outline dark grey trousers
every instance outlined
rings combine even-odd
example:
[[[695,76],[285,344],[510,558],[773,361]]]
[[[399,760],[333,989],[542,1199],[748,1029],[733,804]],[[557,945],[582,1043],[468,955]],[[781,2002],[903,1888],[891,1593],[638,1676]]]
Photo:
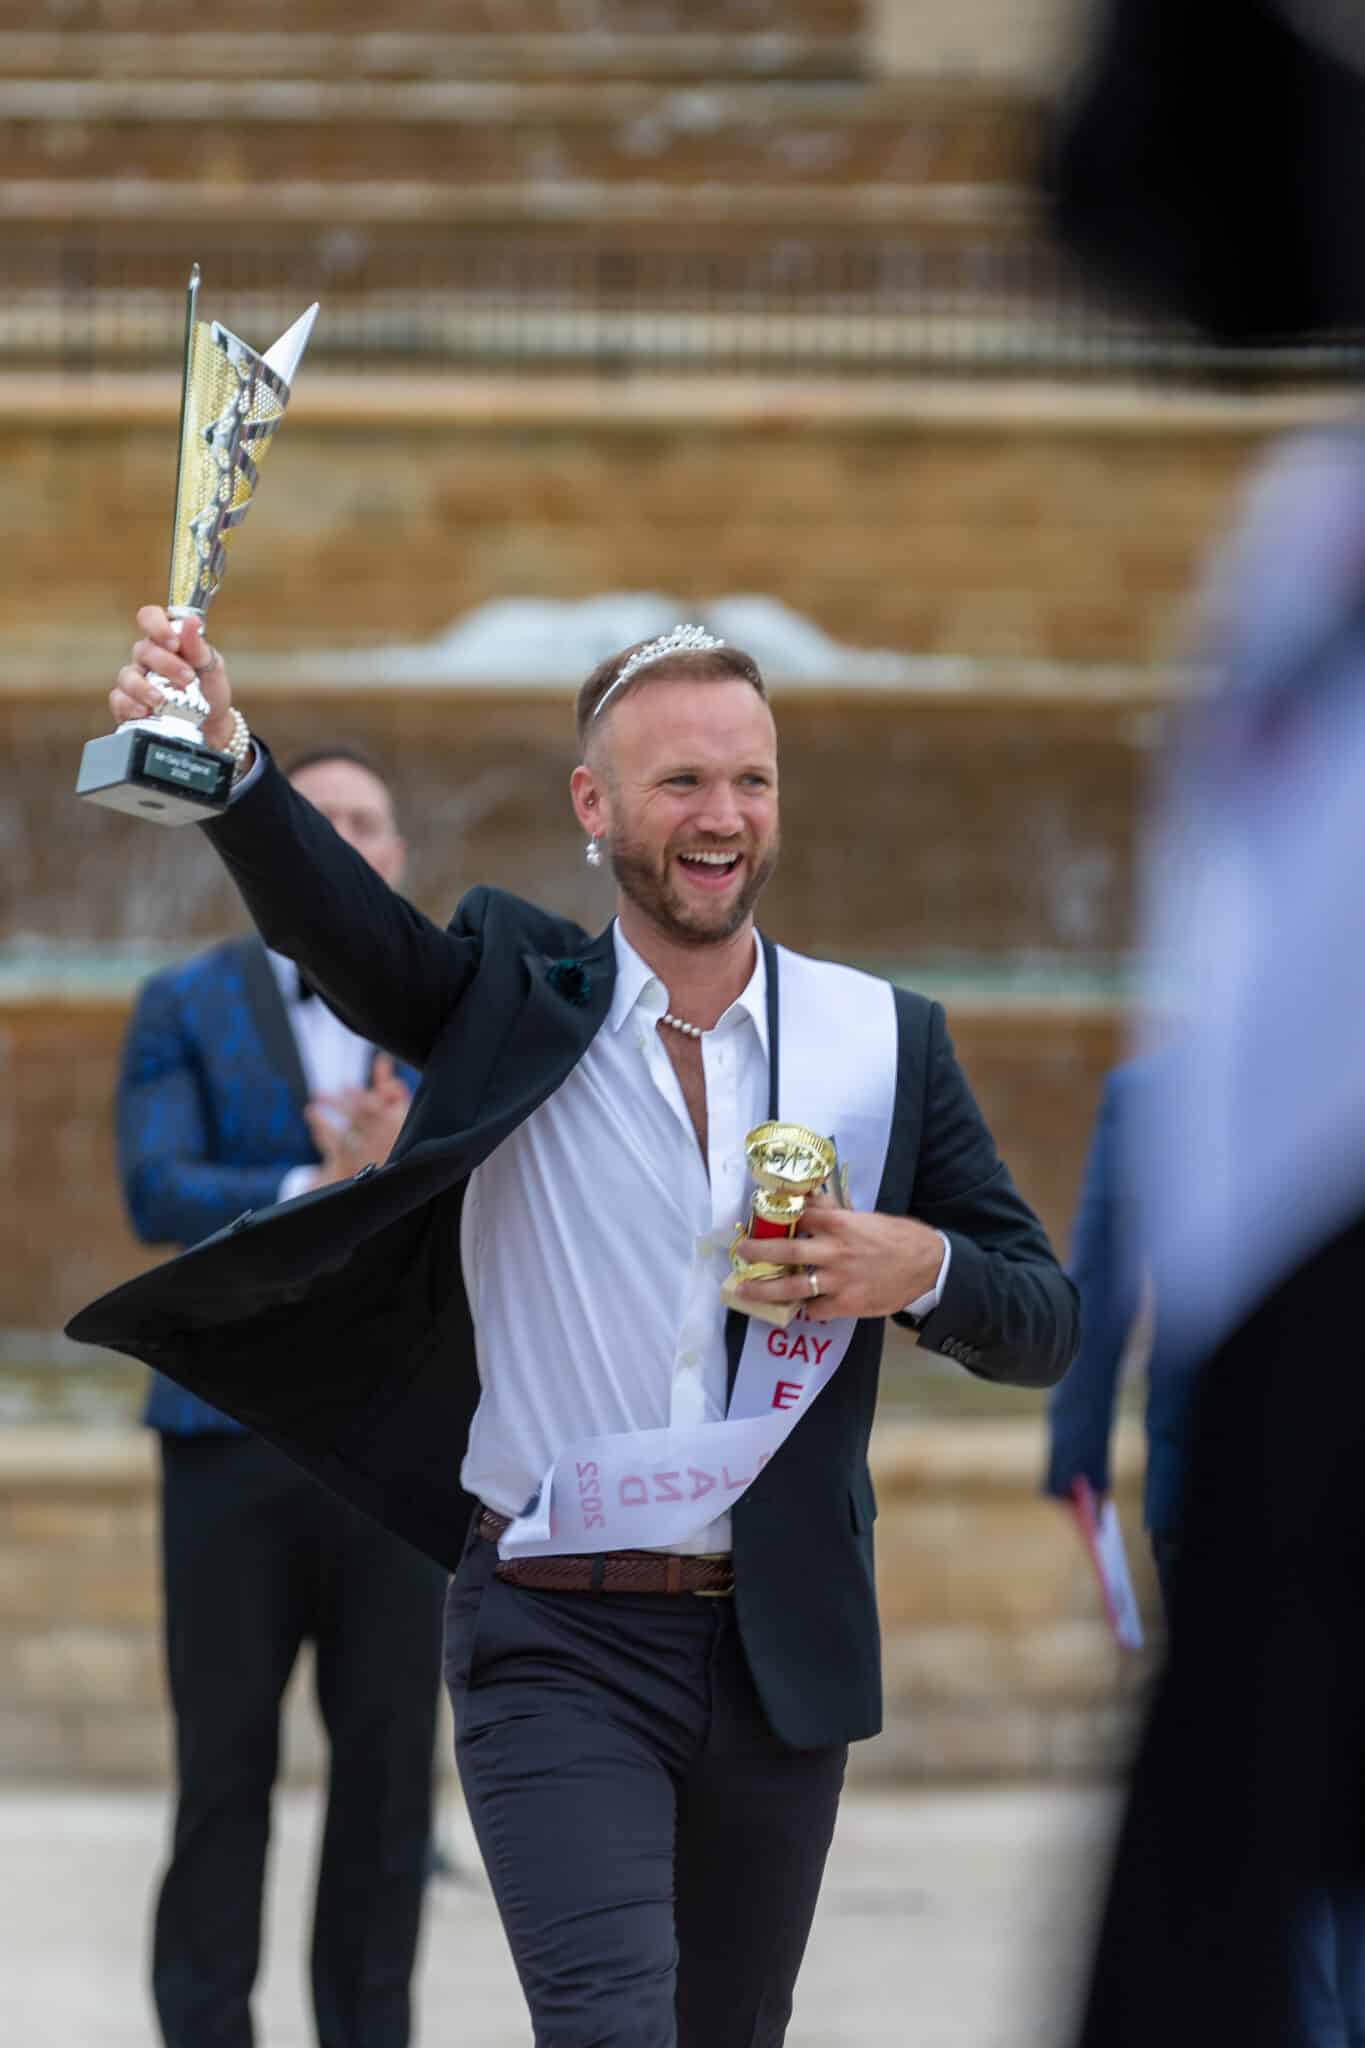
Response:
[[[318,1703],[330,1740],[331,1764],[312,1938],[311,1974],[319,2048],[405,2048],[410,2032],[410,1981],[418,1938],[428,1850],[445,1572],[332,1495],[270,1446],[253,1436],[208,1433],[163,1439],[163,1540],[168,1672],[176,1720],[178,1794],[172,1858],[160,1890],[154,1930],[152,1987],[167,2048],[252,2048],[250,1998],[258,1964],[262,1899],[283,1692],[303,1639],[315,1641]]]
[[[789,1750],[776,1741],[760,1708],[727,1598],[531,1592],[494,1578],[495,1547],[472,1536],[447,1600],[446,1668],[456,1720],[456,1751],[464,1793],[531,2013],[537,2048],[781,2048],[834,1824],[847,1749]]]

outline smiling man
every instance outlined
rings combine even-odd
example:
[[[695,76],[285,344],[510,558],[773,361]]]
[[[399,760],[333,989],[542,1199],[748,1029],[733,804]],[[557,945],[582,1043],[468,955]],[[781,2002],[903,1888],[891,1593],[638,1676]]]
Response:
[[[269,945],[296,959],[342,1017],[425,1075],[403,1133],[385,1167],[253,1217],[81,1313],[71,1334],[143,1356],[241,1418],[452,1570],[446,1656],[463,1786],[542,2048],[776,2048],[784,2039],[851,1741],[877,1732],[881,1707],[867,1449],[886,1317],[988,1380],[1045,1387],[1064,1371],[1077,1337],[1074,1295],[996,1151],[951,1051],[940,1006],[867,975],[788,952],[754,930],[753,909],[778,855],[777,739],[761,676],[750,656],[690,627],[612,657],[582,687],[572,799],[591,862],[615,873],[616,917],[598,937],[498,890],[472,890],[443,931],[382,884],[251,743],[217,652],[152,608],[110,699],[118,720],[141,715],[193,670],[213,708],[205,736],[241,758],[237,800],[208,829]],[[761,1248],[790,1274],[745,1284],[748,1306],[795,1308],[789,1329],[724,1307],[729,1243],[748,1203],[745,1133],[774,1116],[835,1137],[851,1200],[812,1199],[801,1238]]]

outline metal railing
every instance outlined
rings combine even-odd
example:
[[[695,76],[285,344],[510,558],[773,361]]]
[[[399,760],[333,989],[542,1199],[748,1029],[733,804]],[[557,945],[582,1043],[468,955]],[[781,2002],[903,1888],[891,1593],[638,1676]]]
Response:
[[[1352,378],[1365,366],[1360,335],[1306,337],[1285,348],[1230,352],[1110,305],[1086,289],[1040,232],[1029,226],[1002,230],[885,231],[851,240],[785,231],[654,245],[537,235],[437,237],[352,229],[272,243],[202,236],[207,313],[263,346],[314,296],[324,303],[309,367],[341,371],[455,367],[651,371],[1038,373],[1084,376],[1127,372]],[[0,250],[0,368],[118,369],[177,363],[183,316],[183,285],[195,239],[185,235],[183,253],[137,239],[52,238]]]

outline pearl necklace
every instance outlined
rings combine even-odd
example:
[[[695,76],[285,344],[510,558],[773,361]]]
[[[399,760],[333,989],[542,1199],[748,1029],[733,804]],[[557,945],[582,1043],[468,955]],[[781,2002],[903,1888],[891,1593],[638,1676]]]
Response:
[[[698,1039],[704,1034],[702,1028],[681,1019],[666,1010],[660,1021],[683,1034]]]

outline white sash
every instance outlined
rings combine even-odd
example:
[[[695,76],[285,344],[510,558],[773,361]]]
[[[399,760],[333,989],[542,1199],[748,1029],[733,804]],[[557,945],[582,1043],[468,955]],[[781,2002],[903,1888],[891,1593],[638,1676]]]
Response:
[[[751,1317],[725,1421],[620,1433],[575,1440],[555,1458],[531,1506],[504,1531],[498,1547],[503,1558],[674,1546],[687,1540],[732,1505],[769,1461],[836,1371],[858,1326],[856,1319],[818,1323],[801,1313],[783,1329]],[[779,948],[779,1116],[832,1137],[848,1174],[851,1207],[873,1210],[885,1168],[896,1095],[898,1038],[893,990],[888,983],[835,964],[808,959]]]

